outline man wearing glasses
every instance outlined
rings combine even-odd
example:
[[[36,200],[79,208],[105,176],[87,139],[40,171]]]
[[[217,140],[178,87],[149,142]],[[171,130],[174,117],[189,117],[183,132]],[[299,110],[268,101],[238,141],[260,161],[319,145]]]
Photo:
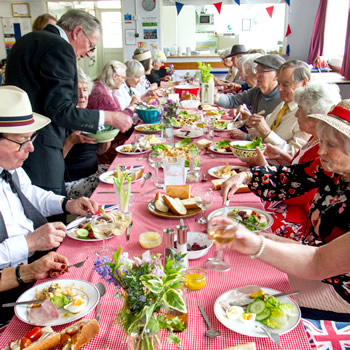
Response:
[[[244,104],[249,107],[252,113],[258,113],[260,112],[265,116],[271,113],[277,105],[281,102],[277,88],[277,71],[279,68],[285,61],[280,55],[269,54],[258,58],[253,62],[257,63],[256,71],[257,83],[256,87],[250,89],[239,94],[235,95],[216,94],[215,101],[219,106],[226,108],[236,108]]]
[[[100,22],[93,16],[86,12],[74,9],[67,12],[59,19],[56,25],[47,25],[44,30],[30,33],[19,39],[9,53],[6,71],[6,84],[18,86],[28,93],[34,111],[47,116],[51,119],[51,123],[40,131],[35,141],[35,152],[31,153],[23,167],[34,184],[44,189],[50,190],[58,194],[65,194],[64,177],[64,170],[65,166],[62,152],[65,139],[71,130],[80,130],[94,133],[105,124],[109,124],[123,132],[127,131],[132,125],[132,119],[117,112],[82,109],[76,108],[78,99],[77,60],[91,56],[100,38],[101,28]]]

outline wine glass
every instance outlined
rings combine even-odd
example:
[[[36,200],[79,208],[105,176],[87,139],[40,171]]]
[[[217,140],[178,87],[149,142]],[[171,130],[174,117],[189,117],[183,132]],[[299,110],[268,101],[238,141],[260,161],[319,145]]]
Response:
[[[205,224],[208,222],[206,217],[205,216],[205,212],[208,207],[212,204],[213,200],[213,191],[211,188],[205,189],[201,188],[197,188],[194,193],[194,197],[196,204],[202,211],[202,217],[201,217],[195,221],[200,224]]]
[[[158,169],[161,167],[162,163],[162,158],[160,153],[152,151],[151,153],[150,151],[149,158],[148,156],[150,166],[155,169],[155,173],[154,182],[155,186],[161,188],[163,184],[159,184],[158,181]]]
[[[234,240],[236,231],[234,228],[236,224],[227,225],[219,224],[213,224],[211,219],[208,224],[207,231],[208,235],[210,239],[214,240],[215,245],[216,249],[216,255],[215,259],[210,260],[207,261],[206,266],[207,268],[218,271],[227,271],[231,269],[230,265],[225,262],[223,258],[223,251],[222,246]]]
[[[97,239],[103,239],[103,243],[102,247],[98,252],[97,250],[96,255],[101,257],[106,256],[110,256],[114,254],[114,251],[110,250],[107,246],[106,242],[106,238],[113,234],[115,234],[116,227],[116,223],[114,219],[111,215],[106,214],[106,215],[96,217],[91,220],[91,225],[93,232],[94,237]]]

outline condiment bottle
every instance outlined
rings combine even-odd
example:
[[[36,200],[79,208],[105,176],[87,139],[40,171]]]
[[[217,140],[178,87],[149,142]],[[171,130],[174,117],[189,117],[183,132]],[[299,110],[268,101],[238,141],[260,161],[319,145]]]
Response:
[[[186,255],[183,259],[182,264],[185,269],[188,267],[187,247],[187,233],[188,227],[184,225],[178,225],[176,226],[177,232],[177,245],[176,252],[179,254],[186,254]]]
[[[163,230],[163,238],[165,251],[164,252],[164,257],[166,262],[166,257],[170,257],[173,258],[173,255],[171,251],[174,247],[174,229],[170,228],[168,228]]]

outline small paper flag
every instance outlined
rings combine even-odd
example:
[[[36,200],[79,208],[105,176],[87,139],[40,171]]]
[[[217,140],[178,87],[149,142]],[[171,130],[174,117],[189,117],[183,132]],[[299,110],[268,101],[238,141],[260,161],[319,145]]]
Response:
[[[235,1],[240,7],[240,0],[235,0]]]
[[[285,0],[288,5],[289,7],[290,5],[290,0]]]
[[[221,10],[222,2],[217,2],[219,3],[215,3],[213,4],[216,8],[219,14],[221,13]]]
[[[287,29],[285,36],[286,37],[287,37],[292,33],[289,23]]]
[[[267,7],[266,9],[270,17],[271,18],[272,18],[274,7],[275,6],[269,6],[271,7]]]
[[[290,45],[288,44],[286,48],[286,53],[289,57],[290,51]]]
[[[181,8],[185,5],[182,3],[178,2],[174,3],[176,4],[177,14],[178,16],[181,11],[183,9]]]

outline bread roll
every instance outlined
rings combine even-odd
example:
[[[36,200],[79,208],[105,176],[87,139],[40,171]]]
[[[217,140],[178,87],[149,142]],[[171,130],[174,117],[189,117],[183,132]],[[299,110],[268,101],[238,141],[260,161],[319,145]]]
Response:
[[[202,139],[197,142],[197,146],[202,150],[209,147],[212,143],[212,141],[206,139]]]
[[[185,215],[187,212],[187,210],[182,202],[179,198],[174,198],[167,195],[166,194],[163,198],[166,204],[174,214],[181,215]]]
[[[227,348],[224,350],[256,350],[256,347],[255,342],[251,342],[249,343],[243,344]]]
[[[172,185],[166,186],[166,195],[174,198],[185,199],[189,199],[190,197],[191,186],[188,184],[186,185]]]
[[[155,206],[158,211],[164,212],[168,212],[169,210],[169,208],[164,201],[163,196],[162,196],[159,191],[156,195],[155,200]]]
[[[211,180],[213,187],[214,190],[220,190],[222,186],[222,183],[226,181],[228,179],[213,179],[215,180]],[[250,190],[247,185],[243,185],[235,192],[238,193],[245,193],[250,192]]]
[[[189,198],[191,199],[185,199],[181,200],[186,209],[191,209],[198,208],[197,204],[196,203],[194,198]]]

